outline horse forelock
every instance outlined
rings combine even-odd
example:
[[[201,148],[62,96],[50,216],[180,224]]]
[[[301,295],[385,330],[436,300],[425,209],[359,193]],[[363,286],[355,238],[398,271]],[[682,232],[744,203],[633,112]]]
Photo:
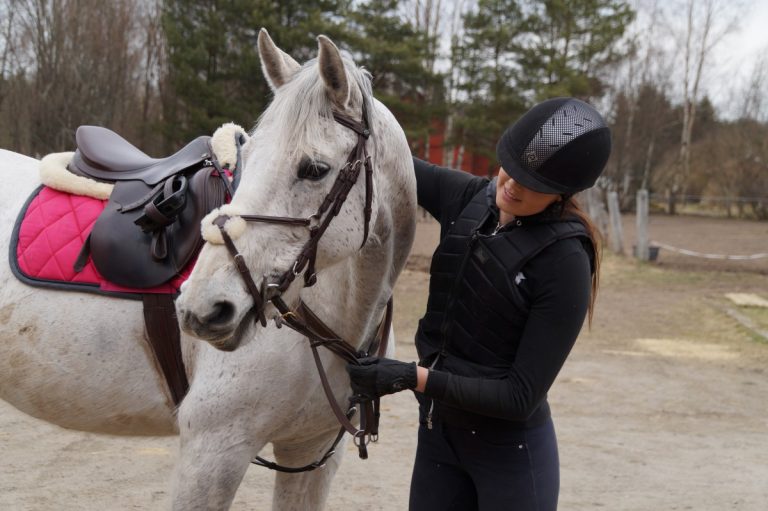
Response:
[[[323,153],[328,144],[327,122],[332,116],[334,106],[327,93],[325,85],[318,71],[317,58],[307,61],[297,73],[277,91],[271,103],[260,117],[252,132],[252,137],[260,139],[268,138],[270,147],[279,155],[299,154],[311,156]],[[358,120],[361,115],[363,101],[370,105],[372,100],[371,75],[367,70],[357,67],[346,52],[342,52],[342,58],[350,85],[350,114]],[[369,123],[373,114],[369,106],[368,111]]]

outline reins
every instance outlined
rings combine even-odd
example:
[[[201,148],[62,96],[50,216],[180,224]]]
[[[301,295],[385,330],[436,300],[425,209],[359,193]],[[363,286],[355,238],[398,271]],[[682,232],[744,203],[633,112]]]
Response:
[[[339,112],[332,113],[335,121],[357,133],[357,141],[331,188],[315,214],[305,218],[257,215],[239,215],[245,221],[304,227],[309,230],[309,237],[291,267],[281,274],[276,282],[268,282],[266,276],[258,287],[245,261],[225,227],[230,217],[222,214],[212,222],[218,227],[224,243],[253,300],[254,319],[266,327],[265,307],[271,302],[281,315],[275,318],[278,329],[284,324],[308,339],[324,392],[333,412],[341,426],[334,442],[321,459],[302,467],[284,467],[257,456],[252,463],[276,470],[291,473],[313,470],[323,465],[334,452],[345,431],[351,434],[358,449],[360,458],[367,459],[367,443],[378,440],[379,400],[365,401],[357,399],[351,400],[352,405],[345,413],[334,397],[318,348],[324,347],[348,363],[359,364],[359,359],[375,352],[382,357],[386,351],[392,319],[393,299],[388,300],[385,313],[375,334],[365,349],[360,351],[336,334],[301,301],[293,311],[281,297],[298,275],[303,273],[305,288],[317,283],[315,264],[318,244],[334,217],[338,215],[353,185],[357,182],[361,169],[365,168],[365,181],[364,232],[361,249],[367,241],[372,210],[372,163],[366,149],[366,142],[370,135],[366,107],[364,102],[361,123]],[[360,428],[355,427],[351,420],[355,413],[355,403],[360,408]]]

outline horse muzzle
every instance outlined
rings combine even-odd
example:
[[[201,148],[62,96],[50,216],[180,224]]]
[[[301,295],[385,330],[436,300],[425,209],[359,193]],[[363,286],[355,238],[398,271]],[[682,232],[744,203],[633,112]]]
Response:
[[[240,322],[236,317],[236,307],[232,302],[226,301],[217,301],[207,311],[194,311],[181,309],[179,313],[180,325],[183,330],[188,333],[203,340],[210,341],[215,341],[231,337],[234,332],[237,328]]]

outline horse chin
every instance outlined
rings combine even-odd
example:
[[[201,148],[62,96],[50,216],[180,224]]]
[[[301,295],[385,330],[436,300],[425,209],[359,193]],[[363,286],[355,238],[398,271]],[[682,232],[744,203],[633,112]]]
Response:
[[[254,312],[252,310],[245,314],[238,325],[234,330],[231,335],[224,337],[213,339],[205,339],[211,346],[219,350],[228,352],[235,351],[241,344],[250,326],[256,327],[254,320]]]

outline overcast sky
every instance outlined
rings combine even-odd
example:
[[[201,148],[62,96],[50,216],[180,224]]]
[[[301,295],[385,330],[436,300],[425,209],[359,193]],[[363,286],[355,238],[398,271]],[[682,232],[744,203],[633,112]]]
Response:
[[[726,36],[720,44],[713,56],[712,71],[707,78],[707,88],[713,99],[724,113],[733,108],[734,84],[742,85],[746,83],[756,63],[768,53],[768,0],[751,0],[746,3],[743,16],[739,16],[738,22],[739,26],[737,30]]]

